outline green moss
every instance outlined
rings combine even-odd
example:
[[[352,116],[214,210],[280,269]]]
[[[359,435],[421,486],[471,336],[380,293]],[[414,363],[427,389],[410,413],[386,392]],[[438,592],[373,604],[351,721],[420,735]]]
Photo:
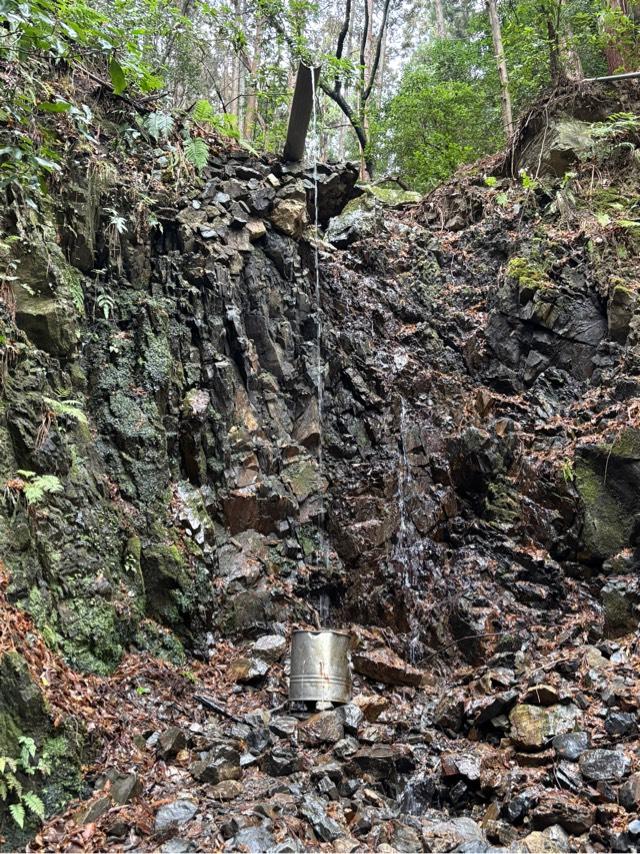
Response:
[[[609,446],[604,445],[599,447],[603,452],[619,458],[634,459],[640,459],[640,430],[629,428],[620,433]]]
[[[575,484],[583,505],[584,515],[583,540],[592,556],[603,560],[626,546],[630,520],[623,511],[618,500],[607,487],[604,476],[604,469],[606,458],[603,454],[596,460],[586,459],[580,455],[576,457],[575,470]]]
[[[183,665],[187,659],[183,645],[173,632],[150,619],[145,619],[139,625],[134,638],[135,645],[142,651],[148,652],[155,657],[167,660],[177,665]]]
[[[155,387],[163,386],[170,380],[173,362],[174,361],[166,337],[162,335],[150,338],[145,353],[145,374],[151,381]]]
[[[552,283],[544,269],[539,263],[535,262],[530,259],[518,256],[514,256],[509,260],[506,270],[506,275],[516,281],[521,289],[538,290],[538,289],[550,287]]]

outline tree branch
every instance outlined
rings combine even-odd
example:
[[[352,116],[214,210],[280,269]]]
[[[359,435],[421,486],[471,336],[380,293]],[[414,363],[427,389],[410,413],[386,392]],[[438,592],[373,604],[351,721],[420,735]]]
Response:
[[[360,69],[361,93],[364,92],[365,86],[365,76],[366,46],[369,28],[369,15],[368,0],[363,0],[364,4],[364,19],[362,35],[360,46]],[[364,105],[364,100],[362,102]]]
[[[362,96],[363,103],[366,103],[372,92],[380,61],[382,43],[388,19],[388,15],[391,3],[391,0],[385,0],[385,4],[383,10],[383,17],[380,29],[376,43],[376,47],[368,84]]]
[[[338,61],[342,58],[345,41],[348,34],[351,16],[352,0],[346,0],[345,12],[345,16],[342,27],[338,37],[335,56]],[[342,80],[338,72],[336,75],[334,82],[334,88],[335,92],[339,93],[342,85]]]

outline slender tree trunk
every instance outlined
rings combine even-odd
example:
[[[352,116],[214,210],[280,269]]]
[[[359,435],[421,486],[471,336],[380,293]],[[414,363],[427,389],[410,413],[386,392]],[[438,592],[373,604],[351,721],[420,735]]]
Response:
[[[619,45],[616,40],[615,28],[606,28],[608,42],[604,50],[608,68],[608,72],[611,74],[627,71],[625,59]],[[629,15],[629,8],[626,0],[609,0],[609,7],[615,12],[620,12],[625,15]]]
[[[496,0],[487,0],[487,6],[491,27],[494,52],[499,76],[501,91],[501,101],[503,124],[504,131],[507,138],[512,134],[513,126],[512,109],[507,68],[502,40],[501,27],[496,4]]]
[[[439,39],[443,39],[446,38],[446,28],[442,0],[434,0],[435,15],[436,21],[436,34]]]
[[[573,32],[570,26],[568,26],[566,35],[562,42],[562,51],[564,58],[563,63],[567,77],[573,80],[581,80],[585,77],[580,57],[573,43]]]
[[[248,79],[249,91],[246,100],[246,108],[244,122],[244,137],[250,140],[253,139],[254,126],[256,121],[257,105],[257,81],[256,76],[260,61],[260,48],[262,35],[261,28],[261,19],[257,15],[254,36],[254,42],[253,49],[250,55],[249,81]]]
[[[557,83],[564,75],[564,70],[561,57],[560,44],[560,25],[562,0],[556,0],[555,7],[542,5],[542,13],[546,20],[547,32],[547,37],[549,49],[549,66],[550,76],[553,83]]]

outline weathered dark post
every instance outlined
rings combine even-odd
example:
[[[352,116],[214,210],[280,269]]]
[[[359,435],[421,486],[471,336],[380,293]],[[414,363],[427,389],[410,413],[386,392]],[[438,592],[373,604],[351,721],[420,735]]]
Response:
[[[304,156],[306,139],[310,120],[313,112],[313,99],[320,73],[320,67],[311,68],[301,62],[298,68],[293,98],[290,113],[286,141],[283,154],[284,161],[301,161]]]

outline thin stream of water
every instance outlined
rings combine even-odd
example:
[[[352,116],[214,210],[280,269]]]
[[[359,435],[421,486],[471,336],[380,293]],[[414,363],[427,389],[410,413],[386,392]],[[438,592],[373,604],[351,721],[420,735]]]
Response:
[[[317,97],[315,73],[315,69],[310,67],[312,91],[312,119],[314,207],[314,261],[315,283],[316,331],[316,388],[318,412],[319,435],[318,452],[318,472],[321,485],[324,479],[323,434],[324,383],[324,366],[322,356],[322,303],[320,278],[319,235],[318,170],[319,144],[317,126]],[[319,539],[318,566],[322,563],[328,569],[329,557],[325,533],[325,499],[321,490],[320,499],[318,534]]]

